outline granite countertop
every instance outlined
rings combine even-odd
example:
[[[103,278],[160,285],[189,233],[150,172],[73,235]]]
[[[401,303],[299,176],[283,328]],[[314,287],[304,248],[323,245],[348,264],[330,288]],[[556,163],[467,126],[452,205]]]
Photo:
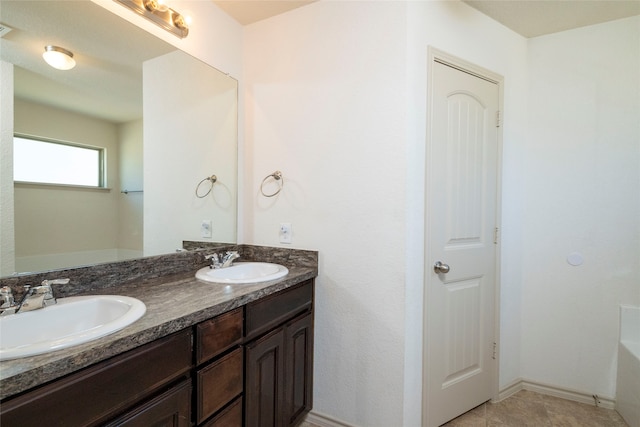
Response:
[[[143,280],[120,286],[116,285],[100,291],[92,291],[84,294],[107,294],[128,296],[137,298],[145,303],[147,310],[144,316],[136,322],[120,331],[91,342],[46,354],[0,362],[0,400],[63,376],[93,364],[193,325],[316,276],[317,269],[304,266],[289,267],[289,274],[282,279],[252,284],[233,284],[229,285],[205,282],[194,278],[194,272]]]

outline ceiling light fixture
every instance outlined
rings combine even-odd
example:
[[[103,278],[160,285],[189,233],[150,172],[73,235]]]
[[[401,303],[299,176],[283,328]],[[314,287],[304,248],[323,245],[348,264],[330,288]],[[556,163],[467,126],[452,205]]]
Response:
[[[179,13],[166,5],[166,0],[113,0],[126,6],[168,31],[181,38],[186,38],[189,32],[188,18]]]
[[[44,49],[43,57],[46,62],[52,67],[61,70],[69,70],[75,67],[76,63],[73,57],[73,53],[63,48],[56,46],[51,45],[47,45]]]

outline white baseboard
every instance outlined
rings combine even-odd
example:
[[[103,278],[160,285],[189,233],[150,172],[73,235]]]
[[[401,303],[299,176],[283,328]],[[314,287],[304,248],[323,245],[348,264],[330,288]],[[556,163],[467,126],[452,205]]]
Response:
[[[503,387],[499,392],[498,400],[493,400],[494,403],[505,399],[513,395],[522,390],[526,390],[546,395],[595,406],[595,400],[593,395],[575,390],[567,389],[524,379],[518,379]],[[306,421],[320,427],[358,427],[319,412],[311,411],[305,418]],[[615,409],[615,399],[610,397],[598,396],[598,402],[597,406],[608,409]]]
[[[596,405],[594,396],[588,393],[575,390],[562,388],[555,386],[532,381],[524,379],[518,379],[501,389],[499,393],[499,401],[509,397],[521,390],[525,390],[578,402],[592,405]],[[608,409],[615,409],[615,399],[607,396],[597,396],[598,400],[597,406]]]
[[[311,423],[320,427],[357,427],[357,426],[338,420],[327,415],[323,414],[313,411],[312,411],[305,417],[304,421]]]

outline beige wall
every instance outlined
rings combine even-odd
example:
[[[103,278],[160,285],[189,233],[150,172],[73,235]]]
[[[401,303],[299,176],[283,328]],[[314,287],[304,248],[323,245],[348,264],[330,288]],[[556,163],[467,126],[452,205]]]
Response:
[[[118,221],[119,227],[118,248],[122,251],[135,251],[132,256],[142,256],[143,234],[143,210],[144,192],[135,192],[143,189],[143,119],[118,125],[119,143],[119,167],[120,189],[134,191],[127,194],[121,194],[119,206],[119,217]]]
[[[16,133],[106,148],[107,168],[107,186],[110,190],[24,184],[15,184],[16,271],[30,271],[58,267],[64,264],[55,264],[70,256],[70,265],[79,265],[75,262],[79,251],[91,251],[94,255],[82,259],[80,263],[107,261],[112,256],[104,257],[118,247],[118,204],[119,200],[118,145],[117,126],[111,123],[78,114],[60,110],[22,100],[15,99],[15,109],[14,128]]]

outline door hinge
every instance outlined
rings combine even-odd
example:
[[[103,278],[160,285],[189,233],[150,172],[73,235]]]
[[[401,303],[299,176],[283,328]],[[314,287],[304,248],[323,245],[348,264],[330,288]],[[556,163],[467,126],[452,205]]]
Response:
[[[501,125],[501,112],[498,110],[496,113],[496,127],[500,127]]]
[[[493,352],[492,359],[495,360],[497,356],[497,344],[495,341],[493,344]]]
[[[498,227],[495,227],[494,230],[494,244],[498,244],[498,237],[499,231]]]

